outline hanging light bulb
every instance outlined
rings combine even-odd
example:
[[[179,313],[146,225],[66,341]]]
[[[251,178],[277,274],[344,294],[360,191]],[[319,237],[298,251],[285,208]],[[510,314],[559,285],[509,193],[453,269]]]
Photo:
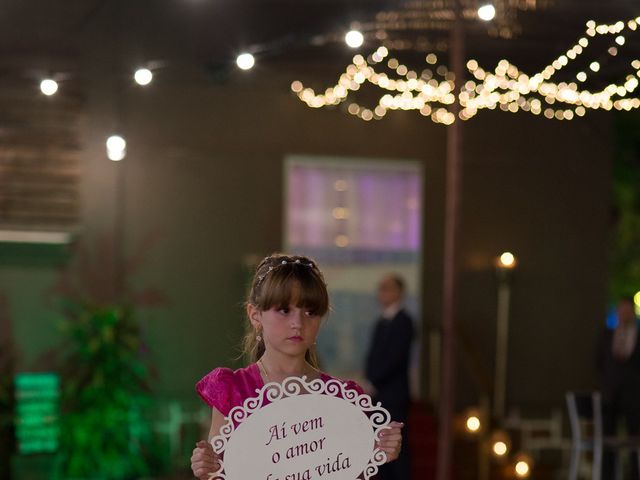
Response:
[[[532,467],[532,463],[531,456],[521,453],[516,456],[514,469],[515,473],[518,478],[526,478],[530,476]]]
[[[236,62],[238,67],[243,70],[250,70],[255,64],[255,59],[253,55],[249,53],[243,53],[237,56]]]
[[[465,426],[469,432],[474,433],[480,430],[481,426],[481,424],[480,419],[476,416],[471,416],[466,419],[466,421]]]
[[[54,95],[58,90],[58,84],[55,80],[51,79],[45,79],[41,81],[40,86],[41,91],[44,95],[49,96]]]
[[[491,449],[496,458],[505,458],[509,452],[510,448],[510,440],[507,434],[503,430],[498,430],[493,433],[491,437]]]
[[[491,4],[487,4],[480,7],[479,7],[477,12],[480,19],[484,21],[490,21],[494,19],[496,12],[496,11],[495,7]]]
[[[107,155],[110,160],[115,161],[119,161],[123,159],[126,155],[126,143],[125,139],[121,136],[117,135],[112,135],[107,139],[106,143]]]
[[[135,71],[134,78],[139,85],[144,86],[148,85],[152,81],[153,77],[153,73],[149,69],[145,68],[141,68]]]
[[[481,416],[479,411],[476,407],[468,408],[464,415],[464,427],[469,434],[476,434],[481,430],[482,426]]]
[[[516,263],[516,259],[514,255],[510,252],[503,252],[498,259],[498,266],[502,268],[506,268],[509,269],[515,267]]]
[[[361,46],[364,42],[364,37],[362,33],[356,30],[350,30],[345,36],[345,41],[348,46],[352,48],[357,48]]]

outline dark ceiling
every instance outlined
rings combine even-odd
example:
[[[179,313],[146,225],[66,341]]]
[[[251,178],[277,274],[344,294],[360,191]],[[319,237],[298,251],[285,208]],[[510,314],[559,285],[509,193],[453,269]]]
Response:
[[[179,45],[183,53],[198,61],[215,64],[232,59],[239,50],[249,49],[264,57],[265,61],[276,61],[300,58],[312,59],[341,58],[351,54],[341,42],[327,40],[340,37],[353,22],[372,23],[380,12],[402,10],[409,0],[93,0],[67,0],[60,2],[6,0],[0,3],[0,62],[16,55],[56,55],[96,48],[91,43],[95,29],[110,29],[114,36],[121,36],[120,47],[126,50],[130,47],[156,59],[162,59],[165,51],[175,56]],[[509,40],[489,35],[487,25],[475,20],[466,22],[466,58],[475,58],[491,69],[500,58],[508,58],[527,72],[538,71],[572,46],[585,30],[585,21],[592,19],[603,23],[640,17],[640,3],[636,0],[536,0],[551,3],[548,7],[530,11],[517,11],[516,20],[521,32]],[[617,59],[606,58],[606,50],[614,38],[603,39],[589,58],[600,58],[611,65],[606,74],[615,75],[627,68],[630,59],[640,56],[640,28],[638,32],[628,32],[626,43]],[[389,32],[392,37],[424,37],[444,48],[448,34],[442,30],[433,31]],[[450,0],[410,0],[443,4]],[[377,47],[369,42],[362,50],[367,53]],[[515,0],[501,0],[508,4]],[[422,58],[425,52],[416,52]]]

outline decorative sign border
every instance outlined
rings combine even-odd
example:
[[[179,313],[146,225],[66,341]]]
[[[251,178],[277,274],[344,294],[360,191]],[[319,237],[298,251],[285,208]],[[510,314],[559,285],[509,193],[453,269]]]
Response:
[[[347,387],[345,382],[335,379],[327,381],[321,379],[307,380],[307,376],[286,378],[282,383],[272,382],[266,384],[260,389],[256,389],[257,396],[246,399],[241,406],[237,406],[232,409],[227,417],[227,422],[221,427],[219,435],[213,437],[210,441],[216,454],[223,453],[233,433],[241,423],[247,420],[251,415],[262,407],[285,398],[297,396],[304,392],[313,395],[327,395],[342,399],[351,403],[365,413],[369,420],[377,441],[381,431],[386,429],[391,419],[389,412],[381,406],[380,401],[374,406],[370,396],[366,394],[359,394],[355,389]],[[365,480],[369,479],[378,472],[378,467],[386,462],[386,453],[380,449],[376,448],[363,472]],[[224,471],[224,459],[218,458],[220,468],[215,472],[209,474],[210,480],[227,480]]]

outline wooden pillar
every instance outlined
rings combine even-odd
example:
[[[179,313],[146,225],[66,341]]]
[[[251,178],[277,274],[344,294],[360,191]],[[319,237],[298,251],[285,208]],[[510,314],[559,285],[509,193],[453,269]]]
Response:
[[[439,412],[440,416],[438,447],[438,459],[437,480],[450,480],[453,451],[453,438],[452,423],[455,405],[455,380],[456,364],[455,359],[456,345],[456,329],[458,294],[458,262],[462,167],[462,123],[458,116],[460,108],[457,98],[451,110],[456,117],[454,123],[448,127],[447,136],[444,253],[442,343],[442,380]],[[450,70],[455,74],[456,96],[464,80],[464,34],[460,0],[454,0],[455,21],[450,35],[449,56]]]

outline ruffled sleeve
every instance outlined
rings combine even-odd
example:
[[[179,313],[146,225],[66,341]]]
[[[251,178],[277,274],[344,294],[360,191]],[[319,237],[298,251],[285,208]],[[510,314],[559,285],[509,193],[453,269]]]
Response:
[[[352,380],[342,379],[336,378],[324,373],[321,374],[321,379],[326,382],[332,380],[337,380],[344,384],[345,388],[350,390],[354,390],[360,395],[364,393],[363,388],[356,382]]]
[[[233,371],[227,368],[216,368],[200,380],[196,385],[196,391],[200,396],[210,407],[214,407],[224,415],[226,416],[232,407],[233,402],[232,398],[233,394],[233,390],[234,376]]]
[[[344,382],[347,389],[355,390],[358,394],[363,394],[364,392],[363,388],[356,382],[352,380],[346,380]]]

